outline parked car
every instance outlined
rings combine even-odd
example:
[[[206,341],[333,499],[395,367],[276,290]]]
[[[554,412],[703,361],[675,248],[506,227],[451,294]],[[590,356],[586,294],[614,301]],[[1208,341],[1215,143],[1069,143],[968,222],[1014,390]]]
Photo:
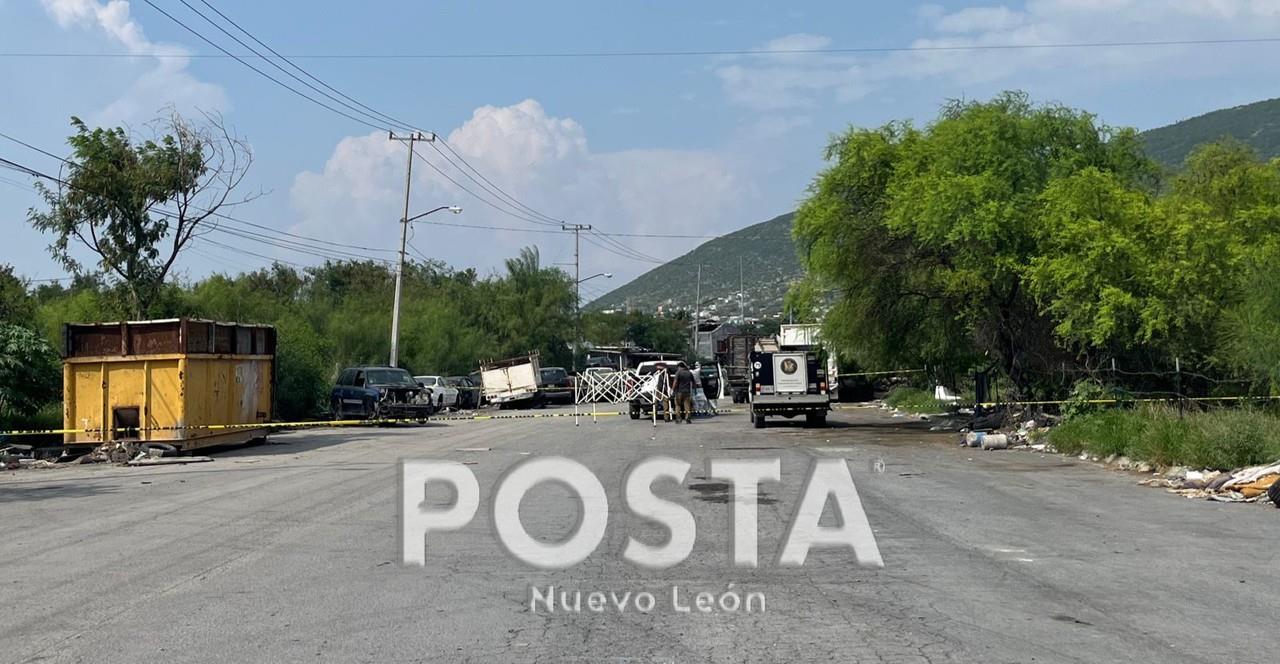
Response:
[[[574,383],[572,378],[563,367],[541,367],[539,373],[539,381],[543,396],[543,400],[549,403],[574,403]]]
[[[458,408],[465,409],[474,409],[479,407],[480,395],[480,386],[476,383],[468,376],[450,376],[445,379],[446,384],[458,390]]]
[[[435,412],[436,408],[431,389],[420,386],[406,370],[392,367],[367,366],[347,368],[341,372],[331,393],[330,406],[331,414],[334,419],[357,417],[368,419],[415,419],[424,420]]]
[[[423,375],[413,377],[419,384],[431,390],[437,409],[442,409],[446,407],[458,407],[459,399],[459,391],[456,387],[449,385],[444,377],[432,375]]]

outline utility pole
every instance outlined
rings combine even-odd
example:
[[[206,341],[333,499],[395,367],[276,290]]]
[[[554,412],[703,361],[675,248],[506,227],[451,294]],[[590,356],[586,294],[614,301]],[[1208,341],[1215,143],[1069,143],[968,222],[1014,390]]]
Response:
[[[408,146],[404,210],[401,222],[401,233],[394,293],[389,366],[394,367],[398,366],[398,340],[402,282],[405,263],[409,212],[412,166],[415,154],[414,143],[420,141],[433,142],[436,135],[414,132],[406,136],[398,136],[393,132],[389,132],[389,140],[405,142]]]
[[[740,276],[740,285],[738,298],[740,307],[740,327],[746,328],[745,327],[744,287],[743,272],[743,262],[741,254],[739,258]]]
[[[700,262],[697,266],[697,277],[695,295],[695,300],[692,319],[692,351],[693,359],[697,359],[698,350],[697,346],[698,340],[698,329],[699,313],[701,302],[700,292],[701,270],[702,266]]]
[[[582,340],[581,320],[580,273],[580,250],[579,235],[581,231],[593,229],[591,225],[577,224],[562,224],[562,231],[570,231],[574,233],[574,262],[575,270],[574,274],[575,290],[575,337],[572,361],[573,372],[577,374],[577,356]]]

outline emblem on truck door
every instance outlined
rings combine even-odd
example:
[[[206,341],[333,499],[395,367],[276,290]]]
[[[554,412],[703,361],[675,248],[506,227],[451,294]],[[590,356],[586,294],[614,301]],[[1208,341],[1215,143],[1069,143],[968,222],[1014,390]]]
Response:
[[[795,359],[787,358],[780,363],[780,368],[782,372],[789,375],[795,373],[799,367]]]

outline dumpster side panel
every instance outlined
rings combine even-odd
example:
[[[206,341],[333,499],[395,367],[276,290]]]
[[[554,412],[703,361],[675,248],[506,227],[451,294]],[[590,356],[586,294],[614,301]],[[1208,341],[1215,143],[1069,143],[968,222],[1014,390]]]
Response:
[[[101,363],[69,363],[64,366],[64,429],[95,429],[86,433],[64,434],[64,443],[70,444],[95,442],[103,439],[102,429],[106,421],[104,414],[104,406],[106,402],[106,380],[102,373],[103,367]]]
[[[143,362],[137,360],[106,364],[107,403],[106,414],[108,418],[108,428],[113,430],[122,426],[131,426],[125,419],[123,411],[135,410],[139,415],[144,412],[146,395],[147,375]],[[123,436],[125,438],[139,438],[136,432]]]
[[[178,359],[151,360],[147,364],[149,379],[148,386],[149,394],[146,420],[148,427],[158,428],[144,437],[150,440],[170,440],[183,438],[182,431],[173,429],[183,424],[183,411],[182,384]]]

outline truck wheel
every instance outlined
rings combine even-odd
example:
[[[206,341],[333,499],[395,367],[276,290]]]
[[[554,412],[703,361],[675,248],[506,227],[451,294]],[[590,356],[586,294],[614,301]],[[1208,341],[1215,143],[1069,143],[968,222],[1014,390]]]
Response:
[[[331,403],[330,412],[330,416],[331,420],[341,420],[343,415],[342,410],[342,404],[340,399],[333,399]]]
[[[365,402],[365,409],[364,413],[367,420],[373,420],[377,419],[378,414],[376,402],[370,400]]]
[[[763,415],[757,414],[753,411],[751,411],[751,420],[755,428],[765,428],[765,416]]]
[[[638,420],[640,417],[640,410],[634,406],[629,407],[629,413],[630,419],[634,420]]]
[[[826,414],[821,414],[811,413],[806,415],[805,425],[808,427],[822,427],[826,425]]]

